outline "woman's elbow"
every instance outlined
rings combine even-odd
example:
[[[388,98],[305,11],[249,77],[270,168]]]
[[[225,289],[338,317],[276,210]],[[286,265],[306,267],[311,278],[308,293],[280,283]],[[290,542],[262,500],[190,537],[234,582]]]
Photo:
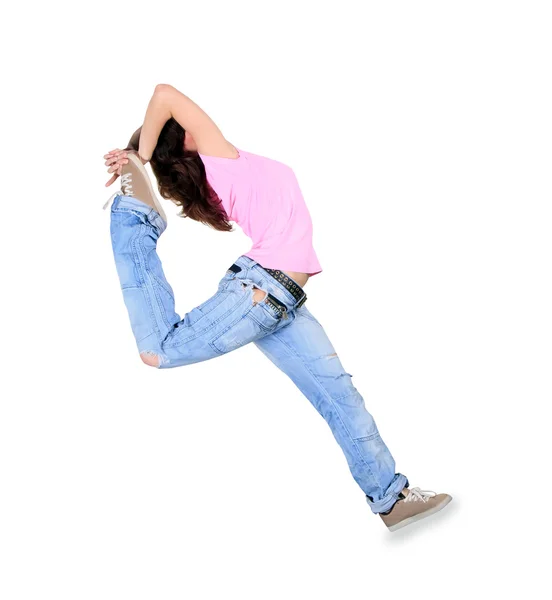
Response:
[[[162,83],[156,85],[154,91],[155,95],[159,95],[163,94],[163,95],[172,90],[174,88],[170,84],[166,84]]]

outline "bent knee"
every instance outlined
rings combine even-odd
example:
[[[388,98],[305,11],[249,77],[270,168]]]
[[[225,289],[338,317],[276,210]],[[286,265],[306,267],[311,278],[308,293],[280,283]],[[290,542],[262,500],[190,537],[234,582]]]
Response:
[[[141,359],[146,365],[154,367],[159,367],[160,361],[159,356],[154,353],[147,351],[140,353],[140,357]]]

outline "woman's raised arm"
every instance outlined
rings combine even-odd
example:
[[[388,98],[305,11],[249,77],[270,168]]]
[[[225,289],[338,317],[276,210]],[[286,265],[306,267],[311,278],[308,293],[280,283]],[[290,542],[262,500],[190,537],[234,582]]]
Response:
[[[162,129],[166,122],[172,117],[177,121],[194,140],[198,151],[203,154],[228,158],[237,158],[237,153],[233,146],[225,139],[217,125],[195,102],[172,86],[167,84],[158,84],[149,103],[141,130],[139,150],[140,156],[146,160],[150,160]]]

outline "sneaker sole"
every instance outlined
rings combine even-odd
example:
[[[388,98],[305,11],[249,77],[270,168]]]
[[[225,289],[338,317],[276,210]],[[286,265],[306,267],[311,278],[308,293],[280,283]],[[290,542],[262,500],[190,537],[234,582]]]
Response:
[[[429,510],[404,520],[390,527],[388,527],[389,531],[393,532],[406,526],[430,516],[440,511],[451,502],[452,498],[451,496],[447,496],[441,503]]]
[[[140,159],[133,153],[129,153],[127,156],[128,160],[133,162],[134,165],[141,171],[143,175],[146,180],[149,191],[155,205],[155,209],[160,215],[165,222],[167,222],[167,218],[163,209],[158,200],[151,184],[151,181],[148,173]]]

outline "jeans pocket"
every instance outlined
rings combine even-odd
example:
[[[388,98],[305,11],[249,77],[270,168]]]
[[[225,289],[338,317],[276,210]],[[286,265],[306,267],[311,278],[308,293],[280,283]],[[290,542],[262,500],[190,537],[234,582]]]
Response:
[[[255,304],[252,303],[253,295],[253,287],[249,285],[244,286],[241,281],[239,290],[246,294],[244,310],[239,311],[239,316],[220,331],[216,335],[210,342],[211,347],[220,354],[224,354],[261,338],[275,330],[282,321],[282,316],[277,310],[263,300]]]
[[[249,318],[249,312],[241,316],[219,332],[211,341],[210,344],[219,354],[224,354],[247,344],[248,343],[261,337],[265,334],[264,330],[253,319]]]
[[[264,300],[252,307],[248,314],[248,317],[255,321],[261,329],[268,333],[274,331],[282,319],[282,314],[271,304],[265,301]]]

